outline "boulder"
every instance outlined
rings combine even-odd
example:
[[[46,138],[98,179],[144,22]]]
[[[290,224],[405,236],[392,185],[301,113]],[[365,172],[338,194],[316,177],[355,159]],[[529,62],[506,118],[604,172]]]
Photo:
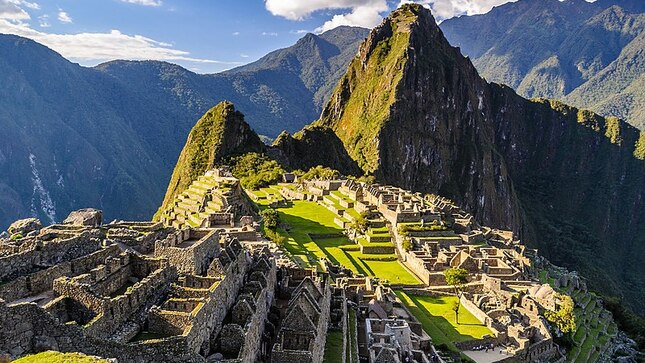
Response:
[[[40,220],[36,218],[29,218],[25,219],[18,220],[11,224],[8,229],[8,233],[11,235],[18,234],[25,236],[31,232],[35,231],[39,231],[42,227]]]
[[[0,232],[0,241],[9,239],[10,238],[10,234],[8,232],[4,231]]]
[[[37,352],[49,351],[51,350],[58,351],[59,347],[57,341],[53,338],[48,336],[39,336],[34,336],[34,347],[33,349]]]
[[[63,222],[63,224],[78,226],[87,226],[96,227],[102,225],[102,212],[103,211],[91,208],[87,208],[71,212],[67,218]]]

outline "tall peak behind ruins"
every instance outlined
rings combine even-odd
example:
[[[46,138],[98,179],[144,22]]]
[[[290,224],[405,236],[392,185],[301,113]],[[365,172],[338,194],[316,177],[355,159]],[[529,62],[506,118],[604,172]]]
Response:
[[[539,248],[554,262],[582,272],[596,282],[596,287],[625,296],[638,309],[643,309],[645,284],[639,276],[645,275],[645,265],[637,262],[645,256],[645,234],[638,230],[645,222],[645,209],[642,204],[645,185],[645,136],[635,128],[615,118],[606,118],[553,101],[522,98],[508,87],[488,82],[479,76],[471,61],[448,43],[428,9],[412,4],[402,6],[371,31],[334,91],[319,120],[294,136],[282,135],[274,145],[292,165],[302,169],[320,164],[337,168],[346,174],[355,174],[341,165],[357,165],[365,173],[373,175],[381,182],[417,191],[445,195],[469,209],[482,223],[512,229],[531,245]],[[595,263],[597,256],[604,256],[604,264]]]

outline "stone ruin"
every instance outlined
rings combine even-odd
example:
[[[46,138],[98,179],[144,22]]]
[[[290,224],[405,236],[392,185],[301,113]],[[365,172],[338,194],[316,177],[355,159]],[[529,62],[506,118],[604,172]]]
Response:
[[[287,348],[273,355],[277,338],[290,340],[287,325],[272,317],[277,308],[287,317],[291,309],[287,306],[276,307],[276,295],[290,291],[297,297],[325,290],[314,273],[276,264],[271,243],[258,236],[257,225],[252,217],[242,216],[239,223],[215,228],[176,228],[157,222],[135,222],[117,221],[101,225],[100,212],[84,210],[72,213],[67,223],[41,227],[37,221],[25,221],[14,225],[14,233],[25,232],[24,237],[0,239],[0,355],[14,358],[44,350],[77,351],[127,362],[192,362],[224,359],[229,362],[284,361],[280,356],[293,353]],[[316,301],[319,316],[311,318],[318,322],[315,344],[324,344],[329,308],[329,293]],[[293,282],[306,275],[315,280],[315,292],[305,281],[300,289],[291,290]],[[312,349],[315,358],[322,350]]]

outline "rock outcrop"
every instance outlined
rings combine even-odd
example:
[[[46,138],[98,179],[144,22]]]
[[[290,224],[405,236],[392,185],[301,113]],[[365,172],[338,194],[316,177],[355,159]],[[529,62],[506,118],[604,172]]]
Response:
[[[84,226],[97,227],[102,224],[103,214],[101,210],[91,208],[79,209],[81,210],[72,211],[68,216],[63,222],[63,224],[67,224],[75,226]]]
[[[12,223],[7,230],[10,235],[19,234],[25,236],[31,232],[35,231],[39,231],[42,227],[40,220],[36,218],[28,218],[24,219],[18,220]]]

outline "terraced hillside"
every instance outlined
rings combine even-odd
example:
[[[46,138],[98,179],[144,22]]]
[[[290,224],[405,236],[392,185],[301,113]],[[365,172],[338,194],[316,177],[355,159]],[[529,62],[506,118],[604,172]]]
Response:
[[[573,284],[565,287],[558,287],[560,283],[556,283],[560,270],[554,269],[540,272],[540,280],[545,283],[548,283],[557,290],[571,296],[575,303],[575,315],[578,328],[573,337],[574,345],[567,353],[567,362],[576,363],[604,361],[610,361],[613,353],[610,349],[612,345],[612,340],[616,338],[618,333],[618,328],[612,317],[611,313],[604,308],[602,300],[595,293],[586,291],[585,289],[576,288]]]
[[[235,178],[218,177],[208,173],[200,176],[194,181],[169,204],[166,209],[161,212],[159,219],[165,224],[176,228],[191,227],[195,228],[202,227],[210,227],[221,215],[237,211],[245,210],[245,198],[238,182]]]
[[[281,244],[294,260],[301,266],[323,268],[322,259],[343,266],[361,275],[377,277],[386,282],[397,285],[417,285],[421,282],[399,262],[387,228],[382,224],[379,229],[370,227],[370,231],[381,233],[382,242],[367,242],[366,236],[349,236],[343,232],[362,218],[361,211],[356,209],[356,201],[351,199],[348,195],[340,193],[331,193],[320,197],[317,202],[314,194],[299,190],[292,184],[280,184],[254,191],[246,191],[261,209],[273,207],[278,211],[281,223],[276,232],[282,239]],[[302,200],[288,200],[281,194],[290,192],[299,193]],[[377,250],[365,248],[365,246],[379,247]],[[387,247],[386,252],[380,247]]]

